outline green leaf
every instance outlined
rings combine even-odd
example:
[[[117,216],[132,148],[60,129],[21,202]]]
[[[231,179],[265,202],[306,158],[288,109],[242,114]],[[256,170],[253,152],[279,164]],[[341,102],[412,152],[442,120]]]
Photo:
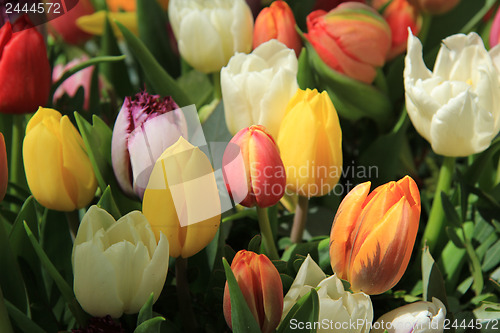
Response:
[[[31,248],[31,244],[26,234],[23,221],[27,223],[37,239],[39,238],[38,231],[38,220],[33,196],[30,196],[24,203],[16,218],[9,236],[9,238],[15,257],[21,257],[26,260],[34,272],[40,266],[35,252]]]
[[[153,318],[153,313],[152,308],[154,301],[154,293],[151,293],[148,299],[144,305],[140,309],[137,321],[137,326],[150,319]]]
[[[27,316],[13,305],[13,304],[7,301],[5,303],[8,312],[14,323],[20,328],[23,333],[45,333],[47,332],[40,327]]]
[[[500,240],[499,240],[492,246],[486,252],[482,266],[483,271],[488,271],[496,267],[500,264]]]
[[[192,70],[177,79],[177,82],[182,90],[189,92],[189,96],[195,104],[198,110],[200,110],[202,106],[209,102],[214,92],[214,88],[209,78],[206,74],[199,72],[195,70]]]
[[[441,192],[441,196],[442,206],[445,214],[446,220],[456,227],[459,228],[462,226],[461,219],[455,209],[455,208],[448,197],[444,192]]]
[[[299,299],[296,303],[290,310],[287,315],[283,320],[278,328],[277,333],[290,333],[297,332],[297,327],[291,323],[300,323],[310,323],[312,324],[318,322],[319,312],[319,298],[316,289],[312,288],[311,291]],[[311,329],[301,329],[300,332],[308,332],[312,333],[317,331],[315,330],[313,325]]]
[[[13,331],[12,327],[10,323],[9,317],[3,297],[3,293],[0,287],[0,332],[5,333],[13,333]]]
[[[205,137],[207,142],[228,142],[232,139],[232,135],[228,131],[225,119],[224,107],[222,102],[218,104],[218,105],[208,118],[203,122],[202,127]]]
[[[148,320],[140,324],[134,331],[134,333],[159,333],[160,331],[161,323],[165,321],[166,319],[160,316],[159,316]]]
[[[255,235],[250,241],[247,248],[248,250],[256,253],[262,253],[260,252],[261,240],[261,236],[259,235]]]
[[[435,297],[442,301],[448,309],[447,299],[446,295],[444,282],[440,271],[437,265],[431,255],[428,247],[425,247],[422,256],[422,270],[423,292],[423,299],[426,301],[432,301],[432,297]]]
[[[460,230],[462,229],[450,227],[446,227],[446,232],[450,239],[456,247],[461,249],[465,248],[465,246],[462,239],[459,237],[458,232],[462,231]]]
[[[104,192],[107,187],[107,183],[105,179],[112,176],[110,165],[111,165],[111,146],[112,130],[97,116],[93,114],[93,123],[92,125],[83,118],[78,112],[73,112],[82,137],[97,180],[100,188]]]
[[[87,319],[86,315],[80,305],[77,301],[75,297],[72,289],[67,283],[57,270],[48,257],[40,245],[30,229],[27,223],[25,221],[24,225],[26,232],[31,243],[43,266],[54,281],[60,292],[78,323],[80,327],[84,327],[86,323]]]
[[[307,88],[314,88],[314,83],[313,72],[310,67],[309,62],[308,56],[306,48],[302,48],[298,61],[298,66],[297,79],[300,89],[304,90]]]
[[[143,43],[124,26],[120,22],[116,22],[124,37],[132,53],[136,57],[145,73],[148,80],[150,82],[155,93],[164,96],[172,96],[178,105],[182,107],[193,104],[189,96],[185,94],[174,79],[163,69]]]
[[[162,67],[166,69],[174,77],[179,75],[179,67],[180,62],[178,57],[174,53],[171,47],[167,31],[168,24],[168,20],[163,10],[157,1],[137,1],[137,15],[139,35],[144,44],[151,52]]]
[[[231,315],[232,331],[235,333],[247,333],[245,332],[256,333],[261,332],[260,328],[248,306],[248,305],[241,291],[237,281],[226,259],[223,257],[223,263],[228,285],[231,305]]]
[[[97,206],[107,211],[108,212],[117,220],[122,217],[122,215],[113,197],[110,186],[107,186],[107,187],[97,204]]]

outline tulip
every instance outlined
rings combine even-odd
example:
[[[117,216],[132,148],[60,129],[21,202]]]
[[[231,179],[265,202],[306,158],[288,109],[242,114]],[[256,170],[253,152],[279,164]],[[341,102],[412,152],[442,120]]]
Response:
[[[60,35],[66,43],[78,45],[86,41],[92,37],[92,35],[86,33],[77,26],[76,21],[79,17],[92,14],[95,10],[90,0],[80,0],[76,2],[75,6],[62,15],[54,12],[47,12],[47,18],[49,21],[49,26],[54,31],[56,35]],[[46,1],[51,3],[51,0]]]
[[[113,169],[120,186],[125,193],[131,196],[136,195],[142,199],[153,167],[159,156],[181,136],[187,137],[187,125],[184,115],[172,98],[168,97],[161,99],[159,95],[150,95],[146,92],[137,93],[134,99],[126,97],[123,105],[117,117],[113,131],[111,152]]]
[[[372,329],[371,333],[383,333],[386,329],[388,333],[405,333],[410,331],[413,333],[442,333],[444,329],[444,323],[446,315],[446,309],[443,303],[438,299],[433,297],[431,302],[421,301],[405,305],[389,312],[380,317],[373,325],[374,329]]]
[[[405,86],[406,104],[409,116],[415,128],[431,145],[435,153],[449,157],[465,156],[481,152],[488,148],[492,140],[500,132],[500,83],[499,79],[500,67],[499,47],[493,48],[490,52],[486,51],[480,36],[474,33],[467,35],[457,34],[444,39],[435,63],[433,73],[426,68],[422,55],[422,44],[417,38],[410,34],[408,40],[408,51],[405,59],[404,82]]]
[[[12,25],[8,22],[0,28],[0,79],[2,88],[0,90],[0,113],[9,113],[13,114],[28,113],[34,112],[39,105],[44,105],[48,100],[51,82],[51,70],[47,56],[47,52],[43,37],[33,26],[26,15],[22,16]]]
[[[321,325],[316,332],[321,333],[333,332],[331,328],[338,328],[334,332],[369,333],[369,325],[373,319],[373,310],[371,301],[369,296],[362,292],[351,293],[345,290],[342,282],[335,274],[327,278],[325,274],[309,254],[302,264],[288,292],[284,298],[284,305],[282,319],[284,319],[288,313],[298,300],[309,292],[314,288],[317,290],[319,299],[319,323],[330,323],[337,326],[327,328]],[[342,330],[342,327],[350,327],[349,323],[356,323],[355,327],[350,330]],[[359,325],[360,322],[366,323],[363,325]]]
[[[212,167],[208,158],[198,147],[194,147],[181,136],[176,143],[166,149],[156,162],[152,171],[143,199],[143,212],[150,223],[158,240],[162,231],[169,240],[170,248],[170,256],[187,258],[197,253],[210,243],[217,231],[220,223],[221,206],[215,178]]]
[[[253,316],[261,329],[262,333],[269,333],[274,331],[280,322],[283,309],[283,287],[279,273],[268,257],[264,255],[259,255],[251,251],[241,250],[235,256],[232,262],[231,267],[240,288]],[[226,281],[223,302],[223,306],[224,316],[229,327],[232,328],[230,295],[228,285]]]
[[[169,0],[168,16],[178,43],[180,54],[189,64],[197,70],[205,73],[216,72],[226,65],[235,52],[250,52],[252,45],[253,19],[250,9],[244,0],[225,1],[221,0]]]
[[[224,105],[226,123],[229,130],[233,135],[243,128],[253,125],[264,125],[269,132],[274,138],[278,137],[279,129],[287,104],[296,92],[298,88],[297,79],[298,62],[294,52],[281,43],[275,40],[271,40],[262,44],[249,55],[238,53],[232,57],[226,67],[221,69],[221,86]]]
[[[406,0],[393,0],[385,9],[383,12],[383,17],[387,22],[391,30],[392,41],[391,48],[387,57],[387,59],[392,59],[405,51],[407,46],[408,28],[416,34],[418,34],[420,30],[422,22],[422,18],[419,14],[415,7],[414,7]],[[374,0],[371,5],[378,10],[385,5],[386,5],[389,0]]]
[[[130,314],[138,313],[153,292],[155,302],[158,299],[166,279],[169,260],[169,244],[165,235],[161,234],[158,244],[146,218],[139,211],[133,211],[116,221],[107,211],[92,205],[83,218],[73,245],[72,259],[74,278],[74,290],[76,298],[84,310],[93,316],[102,317],[109,315],[114,318],[119,318],[123,313]]]
[[[454,8],[461,0],[408,0],[411,4],[415,6],[419,11],[429,14],[433,15],[437,15],[446,13]]]
[[[325,64],[335,70],[361,82],[370,83],[376,78],[376,68],[384,65],[387,54],[391,46],[391,32],[387,23],[373,8],[361,3],[344,3],[327,13],[322,10],[314,11],[307,16],[308,33],[304,34]]]
[[[392,288],[401,278],[408,264],[416,237],[418,228],[420,213],[420,197],[418,188],[412,178],[406,176],[397,182],[393,181],[378,187],[369,194],[370,182],[363,183],[355,187],[343,200],[339,207],[332,226],[330,237],[330,254],[332,270],[342,279],[350,281],[352,291],[362,291],[368,294],[380,294]]]
[[[337,113],[326,91],[320,93],[316,90],[303,90],[299,89],[288,104],[281,125],[277,142],[280,149],[282,160],[286,170],[287,178],[287,189],[305,197],[320,196],[324,195],[331,191],[340,178],[342,163],[342,152],[341,147],[342,135]]]
[[[495,46],[500,43],[500,9],[498,9],[494,17],[490,32],[489,42],[491,49]]]
[[[40,107],[27,124],[26,133],[23,144],[23,158],[27,181],[32,194],[38,202],[47,208],[62,211],[70,211],[85,207],[94,197],[97,186],[95,175],[82,138],[67,116],[63,116],[56,110]]]
[[[7,161],[6,148],[3,134],[0,131],[0,202],[2,201],[6,193],[8,182],[8,165]]]
[[[92,14],[79,17],[76,21],[77,26],[86,33],[100,36],[104,34],[106,19],[110,22],[114,35],[122,39],[123,36],[115,21],[119,22],[136,35],[139,35],[137,15],[135,12],[109,12],[102,10]]]
[[[316,0],[313,10],[317,10],[320,9],[328,12],[329,11],[333,9],[342,3],[347,2],[357,2],[366,3],[366,0]]]
[[[257,17],[255,23],[253,39],[253,47],[254,49],[265,42],[272,39],[276,39],[286,45],[288,48],[293,49],[298,57],[302,47],[302,43],[300,37],[295,29],[296,22],[291,9],[285,1],[278,0],[273,2],[270,7],[264,8]]]
[[[125,11],[129,11],[133,12],[136,11],[136,1],[126,0],[106,0],[107,5],[108,9],[112,11],[117,12],[121,10]],[[168,7],[169,0],[157,0],[157,1],[162,7],[165,11]]]
[[[240,130],[230,141],[224,153],[223,160],[223,174],[227,189],[235,202],[247,207],[252,207],[256,205],[262,208],[271,206],[275,204],[280,200],[284,193],[286,184],[286,176],[283,164],[281,160],[278,148],[272,136],[268,134],[263,126],[257,125]]]

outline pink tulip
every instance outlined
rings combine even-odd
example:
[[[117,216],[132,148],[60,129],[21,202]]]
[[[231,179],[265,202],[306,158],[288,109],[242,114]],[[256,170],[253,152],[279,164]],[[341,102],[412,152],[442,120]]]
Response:
[[[490,37],[489,41],[490,45],[490,48],[492,48],[498,44],[499,44],[500,40],[500,7],[497,11],[492,24],[490,32]]]

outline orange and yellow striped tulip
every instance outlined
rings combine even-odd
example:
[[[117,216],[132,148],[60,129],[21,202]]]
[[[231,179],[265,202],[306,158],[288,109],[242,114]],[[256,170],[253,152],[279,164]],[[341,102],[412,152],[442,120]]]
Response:
[[[341,278],[350,282],[352,291],[361,291],[368,294],[380,294],[392,288],[401,278],[405,271],[409,261],[417,233],[421,207],[418,187],[411,177],[407,176],[397,182],[393,181],[378,187],[369,194],[370,182],[363,183],[355,187],[343,200],[334,219],[330,236],[330,258],[333,271]]]

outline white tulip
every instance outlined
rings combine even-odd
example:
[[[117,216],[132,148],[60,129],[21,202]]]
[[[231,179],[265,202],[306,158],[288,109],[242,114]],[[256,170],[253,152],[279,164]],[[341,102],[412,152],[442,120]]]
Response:
[[[238,53],[231,58],[227,66],[221,70],[221,86],[227,127],[233,135],[243,128],[253,125],[263,125],[276,140],[277,138],[281,122],[289,101],[294,95],[298,88],[297,80],[298,62],[294,51],[278,41],[273,39],[260,45],[250,54],[244,54]]]
[[[318,288],[319,304],[318,333],[324,332],[357,333],[363,333],[368,332],[373,319],[373,310],[370,298],[366,293],[352,293],[345,291],[341,280],[334,275],[327,278],[319,266],[308,256],[302,264],[292,285],[284,298],[283,319],[299,299],[306,294],[313,288]]]
[[[500,130],[500,83],[499,79],[500,71],[500,48],[496,47],[489,52],[485,48],[481,39],[476,33],[453,35],[443,40],[432,73],[426,66],[422,57],[422,45],[418,38],[414,37],[410,31],[408,41],[408,50],[405,61],[404,80],[406,95],[406,105],[410,119],[418,132],[430,143],[435,153],[447,156],[466,156],[483,151],[488,148],[492,140]]]
[[[168,12],[170,22],[179,47],[180,55],[194,68],[205,73],[216,72],[226,65],[235,52],[250,52],[252,47],[253,19],[252,13],[245,0],[170,0]]]
[[[372,333],[382,333],[386,330],[390,333],[405,333],[409,332],[418,333],[441,333],[444,329],[444,322],[446,315],[446,309],[442,302],[437,298],[433,298],[431,302],[420,301],[403,306],[389,312],[380,317],[373,325]]]
[[[93,316],[100,317],[108,315],[118,319],[123,313],[131,314],[138,312],[148,299],[151,293],[154,293],[154,302],[158,298],[164,285],[168,268],[169,256],[169,246],[167,238],[161,234],[158,244],[149,224],[143,214],[135,210],[116,221],[107,211],[92,205],[85,215],[78,230],[73,249],[72,258],[74,277],[74,290],[76,298],[84,310]]]

